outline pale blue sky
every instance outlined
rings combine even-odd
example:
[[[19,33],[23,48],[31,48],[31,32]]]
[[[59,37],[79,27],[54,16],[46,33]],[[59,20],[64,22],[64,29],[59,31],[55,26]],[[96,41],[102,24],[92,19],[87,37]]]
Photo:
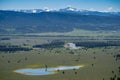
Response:
[[[120,5],[119,7],[120,3],[120,0],[0,0],[0,9],[43,9],[45,7],[56,9],[63,8],[67,7],[69,5],[76,8],[83,9],[88,9],[100,11],[107,10],[120,10]]]

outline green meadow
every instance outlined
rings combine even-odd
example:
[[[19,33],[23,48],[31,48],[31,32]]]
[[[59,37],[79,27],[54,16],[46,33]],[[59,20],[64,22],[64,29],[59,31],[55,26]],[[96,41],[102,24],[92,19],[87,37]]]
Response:
[[[120,52],[120,47],[113,46],[109,46],[109,47],[88,48],[87,50],[84,49],[80,50],[71,50],[63,48],[56,48],[49,50],[43,50],[45,49],[38,50],[24,51],[20,51],[12,53],[8,53],[2,52],[0,54],[0,80],[110,80],[110,78],[115,76],[115,78],[120,77],[118,69],[120,62],[120,60],[116,60],[114,56]],[[56,74],[40,76],[28,76],[21,74],[13,72],[18,69],[29,68],[44,68],[46,64],[48,67],[65,66],[72,66],[76,65],[80,65],[84,66],[77,70],[69,70],[63,72],[65,72],[63,75],[62,71],[60,71]],[[71,51],[73,52],[71,55]],[[74,73],[77,72],[77,74]]]
[[[99,33],[95,31],[93,33],[88,31],[89,32],[79,31],[79,30],[74,33],[74,31],[69,33],[66,33],[67,35],[40,35],[31,34],[29,35],[1,35],[0,40],[0,44],[2,49],[5,45],[8,50],[6,51],[0,51],[0,80],[112,80],[114,77],[114,80],[119,80],[120,76],[120,70],[119,72],[120,65],[120,61],[119,57],[117,60],[116,55],[120,55],[120,41],[119,37],[118,32],[113,32],[114,34],[110,33],[112,32],[107,32],[107,34],[103,33],[99,34],[100,32]],[[31,76],[25,75],[14,72],[15,70],[22,69],[30,68],[34,69],[41,68],[45,68],[45,64],[49,67],[68,66],[74,66],[79,65],[84,66],[80,68],[75,70],[66,70],[65,69],[64,74],[62,70],[58,72],[55,74],[40,76],[41,75]],[[73,42],[77,44],[77,43],[88,46],[88,47],[83,46],[81,46],[86,48],[78,49],[72,49],[64,48],[64,45],[60,46],[58,45],[56,41],[61,42],[59,41],[66,43]],[[14,51],[14,48],[16,49],[19,48],[33,48],[34,45],[40,45],[44,47],[42,48],[33,49],[26,51],[20,50]],[[50,46],[46,44],[55,43]],[[76,36],[77,32],[82,32]],[[9,48],[13,50],[13,51],[10,51],[9,52]],[[103,45],[107,43],[106,47]],[[70,37],[69,34],[73,34]],[[106,34],[103,37],[102,34]],[[93,47],[89,47],[89,45],[92,46]],[[84,35],[81,34],[86,34]],[[93,44],[98,44],[96,45]]]

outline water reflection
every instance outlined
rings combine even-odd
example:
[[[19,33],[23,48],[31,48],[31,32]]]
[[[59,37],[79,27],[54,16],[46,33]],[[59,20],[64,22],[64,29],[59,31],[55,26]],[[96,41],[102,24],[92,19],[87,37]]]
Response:
[[[46,68],[40,68],[34,69],[30,68],[24,69],[15,70],[14,72],[26,75],[31,75],[29,76],[36,75],[48,75],[57,73],[57,71],[63,70],[67,70],[78,69],[83,66],[58,66],[60,67],[49,68],[48,67],[46,72]]]

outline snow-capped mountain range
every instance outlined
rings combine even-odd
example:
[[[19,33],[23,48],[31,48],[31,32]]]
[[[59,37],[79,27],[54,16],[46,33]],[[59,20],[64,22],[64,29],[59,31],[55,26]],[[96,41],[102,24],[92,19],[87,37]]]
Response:
[[[50,8],[42,9],[38,9],[20,10],[0,10],[0,34],[12,34],[16,33],[20,34],[29,33],[35,33],[58,32],[62,32],[60,33],[66,32],[70,32],[74,30],[75,29],[79,29],[93,31],[102,31],[100,30],[109,31],[109,30],[116,31],[120,31],[120,12],[102,12],[94,11],[84,10],[80,10],[75,8],[69,7],[66,8],[57,10],[49,9]]]
[[[98,15],[102,16],[113,15],[119,15],[120,17],[120,12],[115,11],[117,12],[113,11],[115,12],[105,12],[97,11],[89,10],[79,9],[71,7],[67,7],[65,8],[56,10],[47,8],[43,9],[25,9],[15,10],[11,10],[14,11],[28,13],[35,13],[48,12],[61,12],[72,13],[86,15]]]

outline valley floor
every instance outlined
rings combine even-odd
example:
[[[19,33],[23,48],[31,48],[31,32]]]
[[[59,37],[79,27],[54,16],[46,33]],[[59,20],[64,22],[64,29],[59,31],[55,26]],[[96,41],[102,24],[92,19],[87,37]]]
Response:
[[[118,77],[120,77],[120,73],[118,67],[120,67],[120,60],[115,58],[115,54],[116,55],[120,53],[120,47],[118,46],[110,46],[106,47],[90,48],[86,49],[78,50],[71,50],[63,48],[55,48],[47,50],[39,50],[23,51],[19,51],[12,53],[8,53],[0,52],[0,80],[111,80],[110,78],[114,77],[117,80]],[[59,71],[59,72],[60,73],[51,75],[43,76],[28,76],[20,74],[14,72],[14,70],[18,69],[27,68],[41,68],[45,67],[46,64],[48,67],[65,66],[83,65],[85,66],[77,70],[72,70],[64,71],[64,73],[63,75],[63,71]],[[77,72],[77,74],[74,73]]]

